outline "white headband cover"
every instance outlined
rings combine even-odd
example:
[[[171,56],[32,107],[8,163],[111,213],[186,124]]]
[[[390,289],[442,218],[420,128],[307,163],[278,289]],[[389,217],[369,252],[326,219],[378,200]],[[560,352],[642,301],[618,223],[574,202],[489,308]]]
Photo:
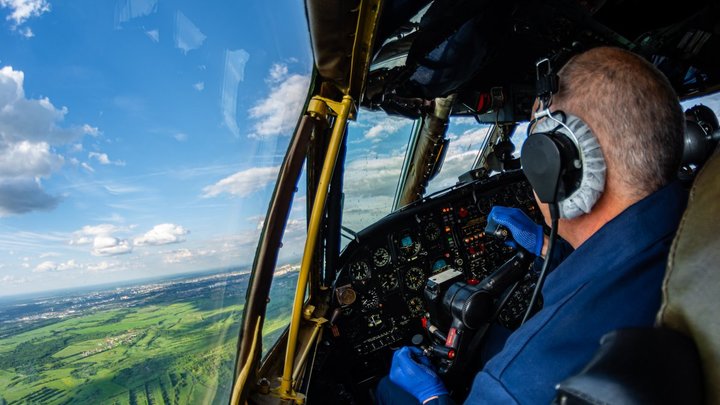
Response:
[[[573,141],[578,147],[582,168],[581,186],[574,192],[558,203],[560,217],[568,219],[574,218],[590,211],[604,190],[606,173],[606,163],[597,139],[586,124],[578,117],[568,114],[553,113],[546,115],[544,119],[539,120],[533,129],[532,133],[542,133],[559,132]],[[565,118],[561,119],[564,114]]]

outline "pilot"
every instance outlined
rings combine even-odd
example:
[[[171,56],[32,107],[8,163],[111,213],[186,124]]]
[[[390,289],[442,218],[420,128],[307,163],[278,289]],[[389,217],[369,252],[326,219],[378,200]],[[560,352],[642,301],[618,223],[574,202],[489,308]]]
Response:
[[[615,329],[652,326],[661,300],[661,287],[668,252],[687,200],[686,191],[675,181],[683,147],[684,117],[679,101],[666,77],[641,57],[619,48],[599,47],[575,56],[559,71],[559,87],[548,110],[579,118],[596,138],[600,153],[604,158],[604,182],[590,186],[570,210],[582,210],[578,215],[560,215],[558,234],[573,248],[549,274],[543,287],[543,308],[508,337],[501,349],[489,358],[475,377],[466,403],[499,403],[549,404],[554,397],[555,384],[580,371],[597,350],[601,336]],[[452,404],[447,390],[428,359],[417,348],[405,347],[395,352],[389,377],[380,381],[376,393],[380,404]],[[494,219],[507,225],[512,232],[536,235],[517,242],[542,257],[547,241],[540,228],[517,209],[493,210]],[[539,202],[545,221],[549,223],[548,206]]]

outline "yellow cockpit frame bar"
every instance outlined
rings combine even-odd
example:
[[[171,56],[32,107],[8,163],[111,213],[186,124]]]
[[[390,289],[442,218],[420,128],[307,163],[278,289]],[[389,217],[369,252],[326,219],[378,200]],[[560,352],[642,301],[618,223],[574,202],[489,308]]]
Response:
[[[351,58],[348,86],[342,89],[343,96],[340,102],[318,96],[313,97],[308,105],[307,114],[319,116],[335,115],[333,127],[313,203],[300,272],[298,278],[289,328],[283,373],[277,394],[282,398],[291,400],[301,404],[305,399],[295,391],[296,380],[299,374],[295,368],[298,338],[305,300],[306,290],[324,214],[326,200],[339,151],[345,133],[348,118],[355,118],[355,101],[361,96],[370,62],[372,46],[377,30],[382,0],[361,0],[358,9],[358,17]],[[312,345],[320,334],[314,332],[306,345]],[[317,323],[314,331],[319,331]]]
[[[301,267],[297,283],[288,335],[288,343],[285,355],[284,369],[279,392],[282,397],[292,399],[297,397],[294,389],[293,372],[298,335],[304,303],[306,289],[318,237],[322,222],[326,200],[337,157],[344,134],[346,125],[353,103],[352,97],[344,95],[337,111],[333,109],[335,103],[328,103],[328,107],[335,113],[336,117],[327,151],[323,165],[311,213]],[[307,111],[313,113],[316,111]],[[323,101],[320,97],[319,101]]]

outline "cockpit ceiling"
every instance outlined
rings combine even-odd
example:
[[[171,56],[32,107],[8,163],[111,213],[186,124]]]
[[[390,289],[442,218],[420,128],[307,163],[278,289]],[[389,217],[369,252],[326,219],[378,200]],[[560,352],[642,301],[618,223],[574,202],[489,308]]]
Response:
[[[605,1],[601,0],[512,1],[462,0],[384,0],[382,4],[380,19],[373,47],[373,58],[361,97],[363,106],[408,115],[413,111],[397,111],[387,104],[387,99],[430,99],[454,93],[467,94],[489,93],[491,88],[534,89],[534,63],[543,57],[556,56],[561,61],[574,52],[600,45],[612,45],[629,49],[645,57],[665,72],[681,97],[716,90],[720,83],[720,3],[711,0],[690,0],[682,2],[660,3],[650,0]],[[354,33],[357,23],[357,9],[360,1],[305,0],[317,70],[324,80],[342,87],[347,84]]]

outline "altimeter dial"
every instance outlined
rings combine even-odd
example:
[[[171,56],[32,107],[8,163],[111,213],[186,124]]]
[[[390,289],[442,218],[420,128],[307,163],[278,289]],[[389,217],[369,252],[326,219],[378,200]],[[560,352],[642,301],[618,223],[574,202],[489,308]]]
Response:
[[[362,281],[367,280],[370,276],[370,271],[368,265],[363,261],[358,261],[350,264],[350,274],[353,280],[358,281]]]
[[[381,274],[379,278],[380,278],[380,285],[383,291],[387,292],[396,289],[399,285],[398,276],[393,272],[388,272],[390,273]]]
[[[365,311],[372,310],[378,308],[380,304],[379,295],[376,291],[372,290],[362,296],[361,300],[362,310]]]
[[[424,311],[424,307],[423,300],[419,297],[413,297],[408,300],[408,308],[412,316],[413,316],[417,317],[422,315]]]
[[[383,267],[387,265],[390,261],[390,255],[387,249],[381,247],[375,250],[373,254],[373,262],[376,267]]]
[[[414,290],[419,290],[425,283],[425,277],[424,273],[421,268],[415,267],[411,267],[406,273],[404,278],[405,280],[405,284],[409,289]]]
[[[439,226],[434,222],[429,222],[425,228],[425,235],[428,240],[433,241],[438,240],[441,235],[441,230]]]

